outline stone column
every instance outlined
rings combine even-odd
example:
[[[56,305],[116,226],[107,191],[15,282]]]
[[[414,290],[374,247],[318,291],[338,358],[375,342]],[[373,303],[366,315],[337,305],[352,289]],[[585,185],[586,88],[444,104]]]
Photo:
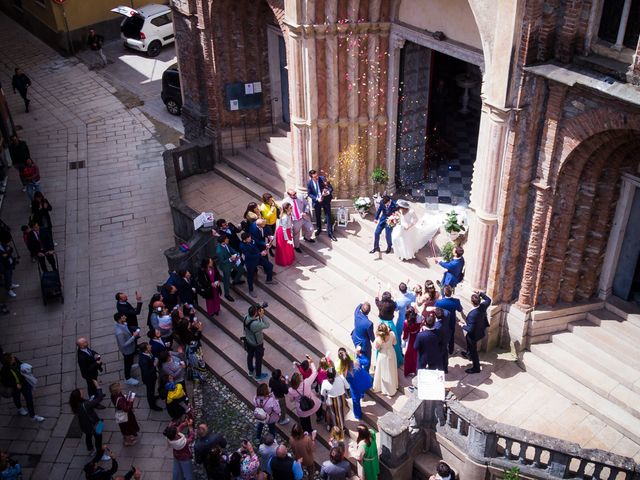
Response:
[[[628,71],[626,76],[628,82],[634,85],[640,85],[640,38],[639,38],[634,55]]]
[[[395,192],[395,182],[391,179],[395,179],[396,163],[396,139],[397,133],[398,103],[399,91],[398,93],[401,51],[406,40],[398,35],[391,34],[389,41],[389,55],[387,97],[387,135],[386,168],[390,178],[389,184],[387,186],[387,191],[392,193]]]
[[[477,157],[475,162],[471,196],[469,224],[469,242],[465,251],[466,269],[466,279],[472,289],[485,290],[487,286],[488,275],[493,255],[494,242],[497,231],[497,212],[503,161],[506,149],[506,139],[511,114],[511,110],[494,106],[484,101],[482,110],[478,143]]]

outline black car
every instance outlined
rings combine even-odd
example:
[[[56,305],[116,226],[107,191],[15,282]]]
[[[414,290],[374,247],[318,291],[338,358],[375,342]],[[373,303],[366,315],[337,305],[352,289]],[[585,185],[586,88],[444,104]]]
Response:
[[[179,74],[178,68],[178,64],[176,63],[165,70],[162,77],[162,88],[161,97],[166,106],[168,112],[174,115],[181,115],[182,99]]]

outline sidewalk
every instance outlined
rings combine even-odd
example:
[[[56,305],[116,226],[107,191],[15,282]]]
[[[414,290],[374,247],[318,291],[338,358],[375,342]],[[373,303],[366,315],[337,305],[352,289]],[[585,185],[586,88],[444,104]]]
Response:
[[[78,437],[67,402],[70,390],[86,386],[77,371],[75,341],[77,336],[88,336],[93,348],[102,354],[107,366],[101,378],[106,390],[111,382],[122,379],[122,363],[113,334],[114,292],[121,290],[131,294],[138,289],[147,301],[157,283],[167,275],[163,252],[172,242],[171,225],[161,155],[164,147],[156,140],[153,126],[137,108],[127,110],[114,96],[115,88],[75,59],[65,59],[0,13],[0,44],[4,46],[0,74],[21,137],[28,142],[33,159],[40,165],[43,191],[53,206],[52,217],[64,287],[65,302],[42,303],[36,266],[31,263],[21,240],[20,225],[27,222],[29,213],[27,197],[21,190],[16,171],[12,168],[1,217],[11,226],[22,259],[14,274],[14,282],[21,284],[17,298],[7,300],[12,315],[0,317],[1,344],[5,351],[14,352],[20,360],[31,363],[40,382],[35,392],[36,412],[47,419],[40,425],[17,415],[10,399],[2,399],[0,410],[0,449],[8,451],[26,467],[24,479],[84,479],[80,469],[89,459],[83,441]],[[137,446],[124,448],[111,408],[98,412],[105,421],[104,440],[116,454],[122,474],[133,464],[144,471],[143,478],[170,478],[172,458],[161,432],[169,419],[165,412],[149,412],[143,387],[133,387],[138,396],[136,415],[143,433]],[[18,64],[31,79],[31,113],[25,114],[20,96],[12,94],[10,86],[12,71]],[[85,162],[75,169],[72,162]]]

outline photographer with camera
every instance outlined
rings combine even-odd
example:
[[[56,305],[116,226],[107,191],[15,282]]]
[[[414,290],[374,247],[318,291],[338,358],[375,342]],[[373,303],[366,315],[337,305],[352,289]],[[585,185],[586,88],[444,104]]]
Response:
[[[249,307],[248,314],[244,317],[243,322],[244,335],[242,339],[247,355],[247,364],[249,375],[255,375],[256,380],[264,380],[268,375],[262,373],[262,362],[264,354],[264,337],[263,330],[270,327],[269,321],[264,317],[265,309],[268,305],[266,302],[259,305]],[[254,366],[254,359],[255,361],[255,369]]]

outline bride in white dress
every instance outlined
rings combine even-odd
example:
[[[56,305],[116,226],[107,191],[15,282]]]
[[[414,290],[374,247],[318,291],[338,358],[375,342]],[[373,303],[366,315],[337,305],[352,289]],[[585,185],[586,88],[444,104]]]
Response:
[[[400,222],[393,228],[392,235],[393,253],[401,260],[407,260],[415,258],[415,254],[434,237],[440,228],[441,220],[439,214],[431,215],[425,214],[420,220],[414,210],[410,208],[410,204],[405,200],[402,199],[397,201],[400,213]]]

